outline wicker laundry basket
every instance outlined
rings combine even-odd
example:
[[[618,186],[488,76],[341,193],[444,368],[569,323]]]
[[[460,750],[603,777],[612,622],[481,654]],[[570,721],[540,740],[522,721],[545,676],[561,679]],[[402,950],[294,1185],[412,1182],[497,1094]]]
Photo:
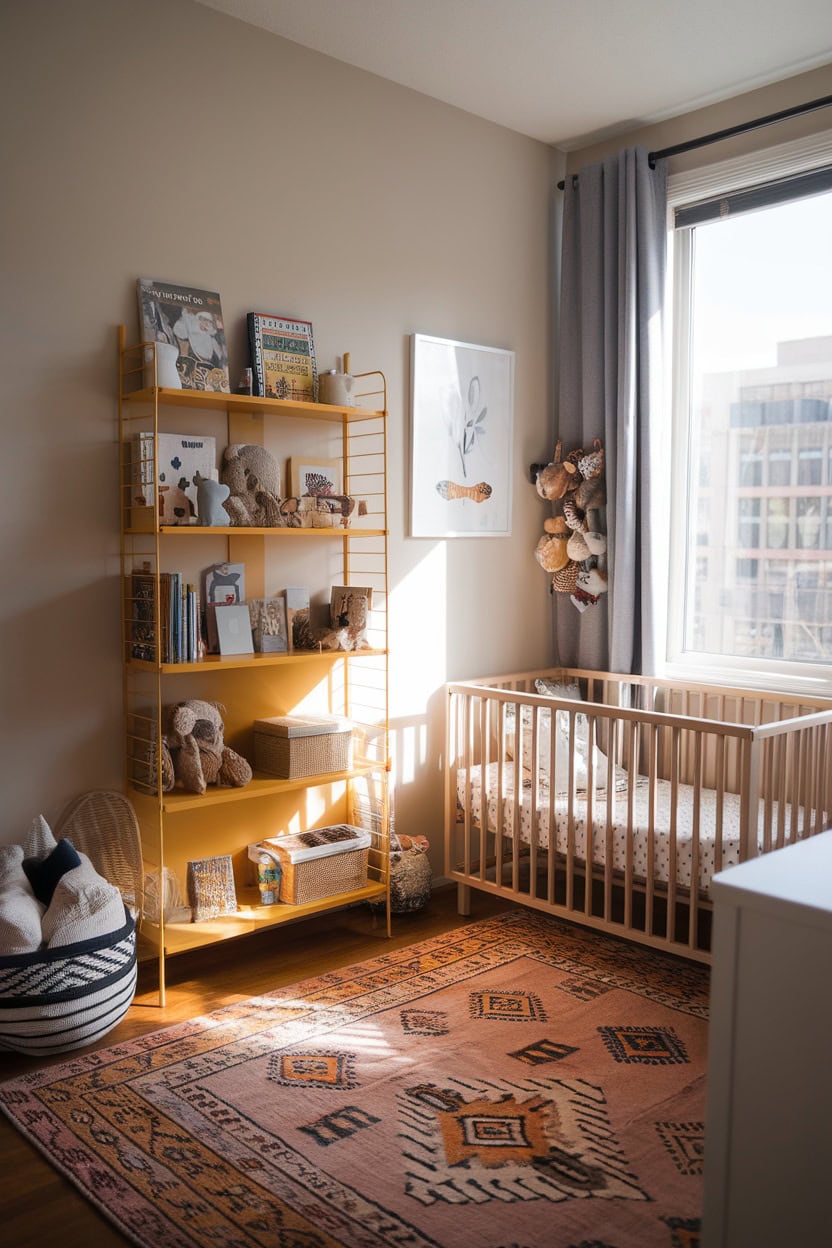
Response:
[[[269,853],[282,870],[279,893],[280,903],[300,904],[359,889],[367,884],[369,847],[371,840],[370,833],[351,825],[341,824],[313,830],[295,835],[266,839],[256,847],[257,851]],[[248,855],[253,856],[251,846]]]
[[[137,974],[135,921],[125,908],[124,926],[113,933],[68,945],[26,953],[0,956],[0,1048],[31,1054],[45,1055],[70,1051],[91,1043],[110,1031],[125,1015],[133,999]]]
[[[335,717],[311,716],[281,716],[256,720],[254,724],[255,770],[286,779],[294,779],[314,775],[348,770],[351,765],[352,726],[349,721]]]

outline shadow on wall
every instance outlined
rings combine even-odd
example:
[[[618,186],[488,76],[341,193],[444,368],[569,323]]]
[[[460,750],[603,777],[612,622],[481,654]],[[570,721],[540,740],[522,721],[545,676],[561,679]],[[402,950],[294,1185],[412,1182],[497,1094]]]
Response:
[[[391,748],[393,760],[394,809],[397,832],[411,836],[425,836],[430,844],[429,854],[435,879],[442,875],[444,856],[444,824],[445,692],[443,684],[429,697],[425,714],[391,719]]]

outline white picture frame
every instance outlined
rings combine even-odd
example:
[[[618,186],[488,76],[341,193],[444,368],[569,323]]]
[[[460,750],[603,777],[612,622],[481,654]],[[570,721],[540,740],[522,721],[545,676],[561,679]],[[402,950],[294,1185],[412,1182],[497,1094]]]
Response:
[[[254,650],[249,609],[247,605],[222,605],[216,605],[215,612],[220,655],[254,654]]]
[[[513,399],[515,355],[514,351],[417,334],[411,335],[411,428],[410,533],[411,537],[440,538],[483,536],[511,536],[512,500]]]

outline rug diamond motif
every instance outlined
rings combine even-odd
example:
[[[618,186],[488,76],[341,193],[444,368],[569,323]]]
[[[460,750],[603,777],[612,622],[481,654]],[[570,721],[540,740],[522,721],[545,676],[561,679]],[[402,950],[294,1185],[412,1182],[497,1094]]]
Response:
[[[538,996],[534,993],[510,990],[512,991],[487,991],[471,993],[469,1000],[471,1017],[500,1021],[547,1021],[547,1015]]]
[[[302,1086],[318,1088],[349,1089],[357,1086],[353,1073],[355,1056],[351,1053],[341,1052],[295,1052],[277,1054],[270,1059],[267,1074],[268,1080],[284,1086]]]
[[[661,1065],[687,1063],[689,1059],[683,1043],[671,1027],[602,1026],[598,1028],[606,1047],[617,1062]]]
[[[428,1206],[441,1201],[457,1206],[470,1202],[480,1204],[491,1199],[506,1202],[536,1199],[558,1202],[574,1196],[637,1200],[649,1199],[628,1166],[608,1120],[602,1089],[580,1080],[448,1080],[445,1085],[420,1084],[399,1095],[400,1130],[407,1194]]]
[[[681,1174],[702,1175],[704,1168],[704,1136],[705,1126],[704,1122],[686,1122],[682,1123],[658,1122],[655,1128]]]

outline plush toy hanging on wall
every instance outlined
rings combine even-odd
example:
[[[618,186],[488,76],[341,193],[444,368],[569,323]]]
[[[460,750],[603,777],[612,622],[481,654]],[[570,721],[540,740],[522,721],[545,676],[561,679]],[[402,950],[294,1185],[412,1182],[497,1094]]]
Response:
[[[607,589],[605,566],[606,539],[603,522],[606,493],[604,479],[604,450],[600,439],[594,439],[591,451],[579,448],[562,457],[562,442],[558,440],[552,461],[547,464],[532,464],[530,471],[532,480],[540,497],[553,504],[554,515],[544,521],[544,532],[534,552],[539,565],[552,575],[552,592],[567,593],[580,612],[596,602]]]

